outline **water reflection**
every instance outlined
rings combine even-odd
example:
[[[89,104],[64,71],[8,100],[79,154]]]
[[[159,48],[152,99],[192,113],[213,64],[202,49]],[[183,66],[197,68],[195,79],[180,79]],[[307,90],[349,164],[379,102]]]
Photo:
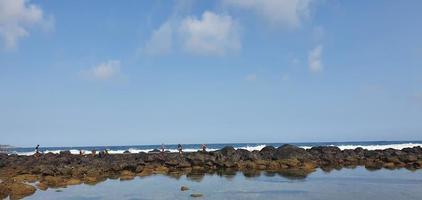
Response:
[[[190,193],[200,193],[204,195],[204,199],[288,199],[296,200],[313,199],[319,200],[349,199],[384,199],[422,199],[422,192],[419,188],[422,184],[422,173],[403,170],[397,170],[393,171],[387,170],[369,171],[362,167],[361,168],[336,170],[331,168],[329,173],[320,169],[310,174],[299,170],[263,171],[251,170],[239,171],[229,170],[193,171],[182,173],[173,172],[166,175],[154,175],[136,178],[134,180],[122,182],[117,180],[109,180],[93,186],[83,185],[71,186],[58,193],[50,189],[44,192],[39,191],[30,199],[72,199],[77,200],[84,199],[190,199]],[[183,192],[179,190],[183,184],[191,189]]]

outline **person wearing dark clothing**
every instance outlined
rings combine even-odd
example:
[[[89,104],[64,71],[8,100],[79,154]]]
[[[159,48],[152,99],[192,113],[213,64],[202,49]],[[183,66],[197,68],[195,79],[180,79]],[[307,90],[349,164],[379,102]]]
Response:
[[[39,154],[39,146],[41,145],[37,144],[37,146],[35,148],[35,153],[38,154]]]
[[[207,146],[204,144],[202,144],[201,147],[203,152],[207,152],[206,151]]]

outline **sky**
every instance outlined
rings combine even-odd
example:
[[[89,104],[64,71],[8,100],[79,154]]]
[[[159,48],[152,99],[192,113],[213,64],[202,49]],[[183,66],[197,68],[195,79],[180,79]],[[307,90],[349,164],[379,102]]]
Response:
[[[335,0],[213,0],[196,1],[190,0],[119,1],[103,0],[44,1],[38,0],[0,0],[0,143],[18,146],[32,146],[37,143],[46,146],[125,145],[173,143],[225,143],[365,141],[396,140],[422,140],[422,1],[416,0],[397,1]]]

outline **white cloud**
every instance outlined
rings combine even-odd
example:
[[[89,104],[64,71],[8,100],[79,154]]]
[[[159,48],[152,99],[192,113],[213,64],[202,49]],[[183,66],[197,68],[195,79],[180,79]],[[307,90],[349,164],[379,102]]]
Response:
[[[323,46],[321,45],[319,45],[317,46],[309,52],[308,59],[309,64],[309,68],[311,72],[319,72],[323,70],[322,58]]]
[[[223,0],[224,4],[229,6],[234,7],[245,9],[253,11],[264,18],[271,24],[284,27],[295,28],[300,26],[303,20],[309,17],[310,13],[311,0]]]
[[[250,81],[255,81],[257,79],[257,75],[255,74],[250,74],[246,76],[245,79],[245,80]]]
[[[172,46],[173,34],[173,29],[170,23],[166,22],[166,23],[162,24],[159,28],[153,32],[151,37],[146,43],[145,47],[143,48],[143,52],[150,55],[158,55],[165,54],[170,52]]]
[[[19,39],[30,36],[29,29],[35,26],[45,27],[43,28],[51,29],[55,20],[51,17],[47,19],[44,17],[43,10],[35,4],[31,4],[28,0],[0,0],[0,36],[6,49],[14,49],[17,47]]]
[[[83,72],[83,75],[88,76],[86,77],[100,80],[107,80],[112,78],[116,76],[120,73],[120,61],[116,60],[109,60],[109,61],[101,63],[87,71]]]
[[[182,20],[179,29],[179,33],[181,34],[183,46],[185,50],[193,54],[210,55],[223,55],[231,51],[238,51],[241,47],[237,25],[231,16],[216,14],[212,12],[206,11],[202,15],[202,19],[198,19],[195,17],[188,17]]]
[[[150,38],[142,49],[142,52],[151,55],[165,54],[170,52],[174,45],[174,49],[182,49],[191,54],[214,56],[218,55],[219,56],[224,55],[230,52],[235,52],[241,49],[241,44],[239,36],[238,24],[233,20],[231,16],[221,14],[217,14],[209,11],[205,11],[200,18],[192,16],[176,19],[171,18],[160,26],[158,29],[153,32]]]

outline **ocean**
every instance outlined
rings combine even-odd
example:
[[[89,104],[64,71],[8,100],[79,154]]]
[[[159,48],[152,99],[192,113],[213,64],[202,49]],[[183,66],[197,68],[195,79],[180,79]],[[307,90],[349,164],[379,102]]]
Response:
[[[324,142],[302,143],[288,143],[307,149],[316,146],[336,146],[343,150],[344,149],[353,149],[360,147],[370,150],[393,148],[394,149],[400,149],[417,146],[422,146],[422,141],[359,141],[355,142]],[[83,146],[61,147],[43,147],[41,143],[39,150],[44,153],[58,153],[61,151],[69,151],[73,154],[79,154],[80,150],[81,150],[87,153],[93,150],[101,151],[107,149],[112,154],[124,153],[125,151],[129,151],[131,153],[147,152],[161,148],[161,144],[155,145],[142,145],[120,146]],[[287,143],[221,143],[217,144],[206,144],[208,152],[220,149],[226,146],[232,146],[237,149],[245,149],[250,151],[259,150],[266,146],[272,146],[277,147]],[[34,148],[23,148],[17,147],[8,149],[10,154],[27,155],[31,155],[35,153],[35,145]],[[182,144],[184,152],[192,152],[200,150],[201,144]],[[172,152],[177,152],[177,144],[164,144],[166,150]]]

